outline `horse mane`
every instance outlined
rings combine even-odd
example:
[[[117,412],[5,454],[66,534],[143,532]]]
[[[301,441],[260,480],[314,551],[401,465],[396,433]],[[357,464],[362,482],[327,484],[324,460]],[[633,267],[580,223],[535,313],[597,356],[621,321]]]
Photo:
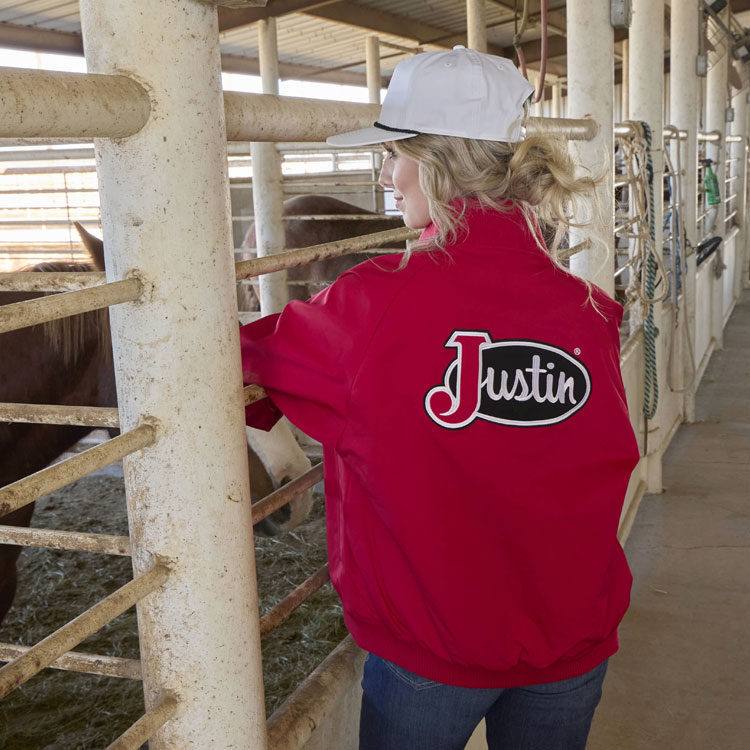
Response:
[[[75,364],[85,351],[92,340],[96,342],[98,351],[107,352],[106,345],[109,339],[109,319],[106,308],[55,320],[41,324],[46,346],[61,356],[65,367]],[[91,264],[58,262],[43,262],[20,270],[35,272],[89,272],[100,270]],[[45,292],[41,296],[47,296],[57,292]]]

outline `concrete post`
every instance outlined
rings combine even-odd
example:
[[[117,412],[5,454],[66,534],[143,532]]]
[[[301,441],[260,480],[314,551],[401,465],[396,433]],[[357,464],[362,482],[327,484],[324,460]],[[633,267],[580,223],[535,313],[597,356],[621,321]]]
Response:
[[[695,422],[695,384],[691,382],[693,373],[698,364],[694,359],[695,342],[696,277],[695,248],[697,241],[696,211],[697,179],[697,158],[698,152],[697,133],[699,129],[698,96],[699,84],[696,68],[700,15],[698,1],[673,3],[670,18],[670,66],[672,82],[670,98],[671,124],[687,132],[687,140],[681,143],[681,165],[685,173],[682,179],[681,209],[688,246],[683,248],[688,265],[687,276],[683,279],[682,302],[685,314],[682,324],[687,326],[687,335],[691,346],[684,346],[682,354],[685,389],[683,407],[684,419],[689,422]]]
[[[369,35],[366,40],[366,75],[368,91],[368,101],[372,104],[381,104],[381,83],[382,79],[380,62],[379,39],[378,35]],[[382,154],[378,152],[372,155],[373,178],[372,195],[372,207],[375,212],[384,212],[385,206],[383,188],[376,182],[382,166]]]
[[[592,248],[576,255],[571,260],[571,269],[579,275],[597,284],[610,294],[614,295],[614,194],[613,185],[614,163],[613,110],[614,82],[614,37],[611,25],[609,4],[593,0],[569,0],[567,4],[567,73],[567,117],[578,118],[588,115],[593,117],[600,127],[599,134],[592,141],[576,144],[582,169],[598,174],[606,167],[605,178],[597,190],[602,212],[601,220],[587,232],[592,239]],[[570,246],[584,240],[579,231],[571,231]]]
[[[252,142],[251,147],[253,178],[253,200],[257,251],[259,257],[279,253],[285,249],[285,233],[283,215],[283,178],[281,166],[281,157],[274,142]],[[259,59],[263,94],[279,94],[276,19],[272,17],[258,21]],[[262,315],[280,312],[289,300],[286,270],[259,277],[259,290]]]
[[[726,196],[726,135],[727,131],[726,112],[728,105],[727,87],[728,77],[728,54],[726,50],[721,57],[713,61],[708,72],[706,96],[706,127],[708,131],[719,131],[720,141],[708,143],[706,151],[708,157],[714,161],[713,167],[717,177],[722,201],[718,204],[713,235],[725,237],[725,220],[726,214],[724,200]],[[716,349],[723,349],[723,279],[714,279],[712,286],[712,321],[711,330]],[[711,263],[719,264],[723,262],[723,252],[718,252]],[[727,16],[724,10],[722,17],[726,22]]]
[[[466,0],[467,18],[467,44],[469,48],[485,53],[487,52],[487,41],[486,18],[485,0]]]
[[[534,85],[536,91],[539,91],[541,80],[541,73],[538,71],[530,71],[528,72],[530,82]],[[534,117],[543,117],[543,96],[538,102],[533,103],[532,111]],[[536,98],[535,94],[534,98]]]
[[[366,76],[368,92],[368,102],[376,104],[381,104],[381,73],[379,43],[379,37],[376,35],[369,35],[366,39]]]
[[[708,131],[718,131],[721,135],[720,141],[707,143],[707,154],[714,162],[713,168],[717,176],[722,199],[726,197],[724,180],[726,176],[726,135],[727,131],[726,112],[728,104],[727,95],[727,58],[726,53],[718,60],[714,61],[709,70],[707,78],[706,109],[706,127]],[[725,236],[724,221],[726,214],[723,202],[719,205],[719,209],[713,234]]]
[[[629,114],[629,63],[630,55],[629,53],[630,47],[628,38],[622,41],[622,64],[621,101],[622,121],[630,119]]]
[[[81,16],[88,68],[93,73],[124,74],[141,82],[151,96],[151,118],[141,131],[130,137],[96,142],[108,281],[136,272],[148,290],[143,301],[119,305],[110,310],[121,425],[128,431],[145,418],[157,424],[158,442],[124,460],[134,573],[143,573],[157,557],[171,569],[166,584],[137,605],[147,709],[157,704],[165,691],[178,697],[176,715],[150,740],[150,749],[266,748],[257,598],[241,382],[217,14],[215,5],[181,0],[81,0]]]
[[[735,221],[739,227],[739,233],[736,238],[736,246],[733,286],[733,294],[736,301],[740,298],[742,287],[742,271],[744,259],[744,249],[747,243],[746,208],[746,177],[747,159],[746,155],[747,137],[747,92],[743,90],[736,93],[732,99],[732,106],[734,110],[734,119],[731,125],[732,135],[742,137],[741,142],[731,144],[731,175],[736,178],[729,185],[731,192],[737,194],[734,204],[737,212]],[[735,65],[741,76],[741,64]]]
[[[562,84],[559,79],[553,84],[552,91],[552,118],[558,118],[562,117],[561,110],[561,98]]]
[[[652,139],[651,151],[653,166],[655,237],[655,252],[662,254],[663,194],[663,167],[664,49],[664,0],[633,0],[633,17],[630,29],[629,72],[629,106],[630,120],[644,121],[650,126]],[[646,423],[647,439],[647,483],[649,493],[662,492],[662,450],[663,430],[660,425],[660,417],[663,409],[659,408],[653,418]],[[663,347],[657,339],[657,377],[662,384],[665,360],[661,355]],[[662,304],[654,304],[654,317],[657,327],[661,327],[662,313]]]

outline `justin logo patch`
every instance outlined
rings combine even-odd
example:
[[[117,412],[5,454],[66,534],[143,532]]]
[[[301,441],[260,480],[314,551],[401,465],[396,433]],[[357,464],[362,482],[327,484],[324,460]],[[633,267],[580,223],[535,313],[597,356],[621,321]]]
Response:
[[[487,332],[455,330],[444,346],[456,349],[456,357],[444,372],[442,385],[434,387],[426,393],[424,403],[427,414],[436,424],[448,429],[462,428],[479,419],[502,424],[526,427],[549,425],[564,421],[585,405],[591,393],[590,374],[583,364],[562,348],[530,340],[509,340],[493,341]]]

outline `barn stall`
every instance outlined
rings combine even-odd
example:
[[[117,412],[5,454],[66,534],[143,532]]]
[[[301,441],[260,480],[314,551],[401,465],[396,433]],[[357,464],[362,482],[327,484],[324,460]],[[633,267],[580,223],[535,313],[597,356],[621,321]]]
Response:
[[[378,108],[276,98],[273,72],[264,77],[264,95],[224,94],[222,106],[216,8],[204,3],[174,1],[141,15],[138,4],[81,3],[82,28],[90,74],[82,76],[4,71],[0,90],[14,93],[17,104],[4,123],[3,138],[95,138],[109,285],[63,308],[69,313],[93,305],[111,304],[120,397],[119,419],[126,432],[76,471],[63,470],[3,492],[19,503],[125,454],[131,541],[137,583],[123,593],[121,607],[156,586],[138,605],[148,716],[129,746],[155,733],[151,747],[228,746],[265,746],[248,495],[244,469],[240,385],[222,392],[216,385],[238,383],[233,282],[225,138],[253,142],[254,179],[273,200],[263,205],[258,190],[252,206],[259,227],[261,254],[282,250],[278,158],[268,142],[310,140],[371,122]],[[659,488],[661,458],[680,421],[690,418],[691,398],[747,276],[747,241],[742,227],[746,200],[746,70],[733,62],[721,28],[734,22],[726,15],[700,17],[696,6],[671,7],[669,119],[664,116],[664,93],[647,61],[664,48],[665,7],[637,2],[629,33],[613,29],[608,7],[589,2],[569,2],[566,9],[567,69],[559,72],[537,114],[591,115],[596,123],[546,118],[529,126],[553,128],[580,140],[581,164],[594,167],[609,159],[609,177],[600,197],[604,206],[618,200],[599,225],[600,245],[612,249],[606,262],[571,238],[571,267],[622,298],[630,312],[623,335],[623,371],[644,459],[633,477],[620,531],[624,541],[644,490]],[[353,730],[360,654],[346,643],[270,724],[271,747],[342,747]],[[690,251],[704,238],[709,212],[698,163],[699,144],[716,164],[719,183],[728,188],[715,220],[724,248],[701,262]],[[644,176],[650,159],[656,184],[679,196],[671,208],[672,230],[661,253],[647,216],[650,200],[653,227],[663,226],[663,206]],[[482,50],[488,28],[504,29],[483,11],[503,4],[467,3],[468,44]],[[270,17],[260,18],[260,72],[273,66],[275,32]],[[705,80],[687,62],[699,52],[697,28],[704,23],[712,39]],[[40,321],[49,313],[36,307],[3,311],[5,327]],[[277,263],[248,261],[236,270],[240,275],[286,269],[299,255]],[[30,657],[20,657],[5,668],[10,682],[29,674]],[[284,281],[261,292],[273,309],[283,303]],[[160,386],[145,394],[138,384],[145,375]],[[206,496],[215,499],[198,517],[192,514]],[[238,718],[231,707],[239,703],[255,707]],[[673,300],[665,294],[669,277],[665,262],[671,263]],[[616,40],[622,80],[615,89]],[[698,79],[706,106],[698,120]],[[640,276],[651,276],[652,289],[639,290]],[[367,59],[375,59],[374,43],[366,42]],[[227,446],[227,455],[216,456],[215,444]],[[204,370],[212,373],[211,381],[194,377]],[[175,638],[175,623],[189,623]],[[217,608],[217,597],[236,609]],[[230,28],[221,39],[227,45],[233,38]],[[48,659],[60,654],[45,644]],[[244,572],[228,579],[226,569]],[[735,118],[727,124],[728,102]],[[11,418],[42,418],[26,413]]]

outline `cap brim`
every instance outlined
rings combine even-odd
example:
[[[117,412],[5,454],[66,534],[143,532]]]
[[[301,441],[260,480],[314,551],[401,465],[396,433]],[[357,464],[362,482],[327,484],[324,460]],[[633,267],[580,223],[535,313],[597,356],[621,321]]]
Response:
[[[371,145],[414,137],[417,133],[410,133],[388,130],[374,126],[372,127],[352,131],[328,137],[326,141],[329,145],[336,146],[360,146]]]

